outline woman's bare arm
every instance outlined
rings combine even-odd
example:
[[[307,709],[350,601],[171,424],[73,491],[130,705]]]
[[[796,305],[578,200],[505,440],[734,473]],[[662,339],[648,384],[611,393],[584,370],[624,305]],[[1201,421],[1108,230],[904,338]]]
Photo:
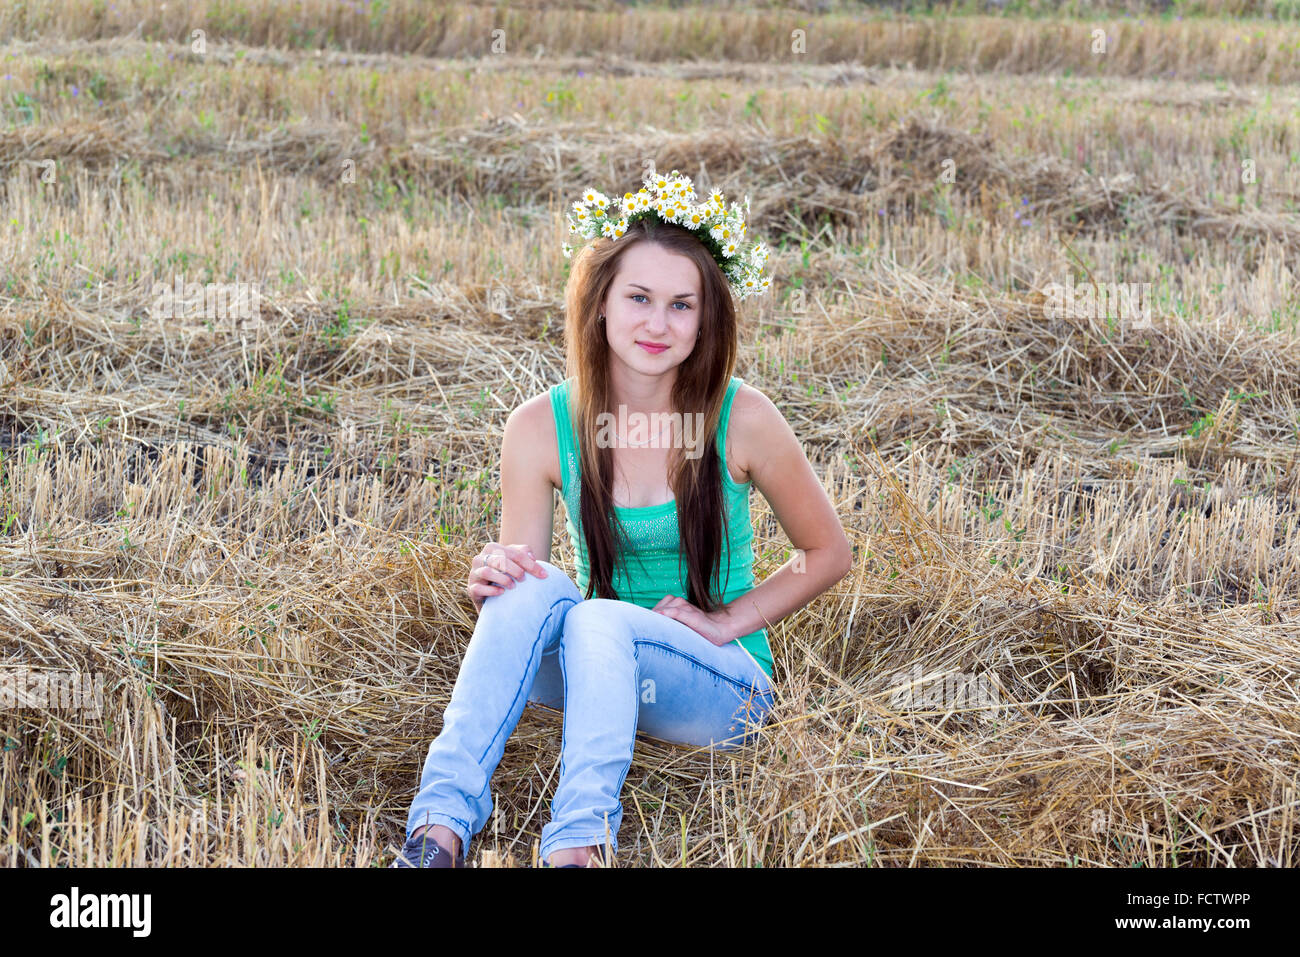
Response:
[[[553,475],[558,474],[558,456],[555,446],[553,421],[548,394],[544,393],[517,407],[507,419],[501,449],[501,520],[498,541],[486,543],[481,553],[472,560],[467,591],[476,607],[481,609],[483,599],[499,594],[528,572],[546,578],[539,561],[549,561],[554,516]]]
[[[539,560],[549,561],[553,530],[554,504],[553,463],[558,468],[558,458],[549,394],[543,393],[515,409],[507,419],[501,453],[501,486],[502,502],[499,541],[528,545]]]
[[[772,507],[775,516],[797,551],[790,560],[751,590],[728,603],[714,617],[722,623],[721,636],[730,641],[764,628],[801,608],[852,571],[852,551],[839,518],[792,429],[776,406],[762,393],[744,385],[735,399],[728,434],[731,453]]]
[[[729,460],[734,460],[769,502],[783,529],[797,549],[794,556],[759,585],[708,615],[678,596],[665,596],[653,610],[681,621],[716,644],[723,644],[773,624],[805,605],[848,574],[852,567],[852,551],[836,512],[787,421],[766,396],[746,385],[734,399],[728,430]]]

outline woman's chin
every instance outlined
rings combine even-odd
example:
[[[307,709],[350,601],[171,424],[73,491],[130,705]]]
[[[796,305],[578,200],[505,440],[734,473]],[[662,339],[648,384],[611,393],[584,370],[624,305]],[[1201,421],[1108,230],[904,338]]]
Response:
[[[635,355],[619,355],[625,365],[637,372],[647,375],[657,375],[665,372],[680,364],[680,360],[675,357],[668,351],[656,355],[649,353],[637,346]]]

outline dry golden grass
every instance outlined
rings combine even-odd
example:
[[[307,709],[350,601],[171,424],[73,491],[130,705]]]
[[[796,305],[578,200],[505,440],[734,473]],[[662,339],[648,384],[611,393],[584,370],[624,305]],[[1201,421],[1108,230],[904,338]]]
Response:
[[[752,231],[772,245],[773,294],[743,304],[740,375],[772,398],[792,423],[844,520],[858,559],[851,577],[771,630],[779,703],[761,742],[734,757],[641,740],[624,787],[620,866],[1105,865],[1293,866],[1297,844],[1300,620],[1300,335],[1296,24],[1252,21],[1249,41],[1218,47],[1246,25],[1213,18],[1146,19],[1103,65],[1087,60],[1090,19],[973,16],[842,21],[807,11],[808,57],[763,55],[789,33],[788,11],[707,8],[617,12],[614,4],[508,11],[520,54],[487,54],[488,6],[404,24],[414,3],[346,21],[341,5],[300,17],[354,48],[317,54],[291,42],[287,11],[253,4],[247,22],[217,23],[232,5],[117,4],[121,22],[95,18],[93,2],[0,12],[0,197],[0,667],[103,674],[104,712],[0,711],[0,861],[12,865],[384,865],[390,861],[475,619],[462,588],[471,555],[497,532],[497,454],[506,415],[562,376],[563,207],[584,187],[636,188],[645,159],[752,200]],[[471,849],[479,867],[532,864],[559,766],[559,715],[527,709],[493,781],[498,810]],[[152,283],[186,280],[260,282],[266,298],[254,320],[150,317]],[[1153,283],[1153,321],[1045,316],[1044,289],[1066,279]],[[985,675],[1008,710],[900,706],[898,675]],[[787,560],[789,544],[756,494],[758,577]],[[1286,4],[1209,4],[1200,11],[1281,17]],[[182,40],[207,22],[210,47],[199,57]],[[572,566],[559,521],[553,561]]]

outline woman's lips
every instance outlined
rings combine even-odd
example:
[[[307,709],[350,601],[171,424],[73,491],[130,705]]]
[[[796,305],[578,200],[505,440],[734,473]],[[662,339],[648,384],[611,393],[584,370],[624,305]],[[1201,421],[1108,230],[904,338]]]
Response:
[[[662,344],[656,344],[638,341],[637,344],[646,351],[652,354],[659,354],[667,350],[669,346]]]

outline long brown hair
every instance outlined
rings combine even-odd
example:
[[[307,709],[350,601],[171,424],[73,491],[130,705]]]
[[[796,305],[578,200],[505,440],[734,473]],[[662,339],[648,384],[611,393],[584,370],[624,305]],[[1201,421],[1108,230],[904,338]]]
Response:
[[[672,444],[668,479],[675,496],[682,547],[687,563],[687,600],[707,612],[719,605],[725,585],[716,589],[726,525],[720,458],[715,451],[719,418],[737,352],[736,314],[727,280],[711,254],[689,229],[648,216],[633,223],[617,241],[599,236],[575,255],[565,294],[567,374],[574,379],[572,407],[580,448],[580,524],[591,568],[586,597],[617,598],[612,586],[615,561],[627,562],[616,541],[626,543],[626,534],[613,508],[613,449],[596,447],[597,416],[610,411],[610,351],[603,324],[598,321],[599,307],[616,275],[622,255],[639,243],[650,242],[695,261],[701,277],[700,336],[691,354],[678,367],[672,393],[673,412],[704,412],[704,427],[696,437],[702,442],[702,454],[688,458],[680,441]]]

